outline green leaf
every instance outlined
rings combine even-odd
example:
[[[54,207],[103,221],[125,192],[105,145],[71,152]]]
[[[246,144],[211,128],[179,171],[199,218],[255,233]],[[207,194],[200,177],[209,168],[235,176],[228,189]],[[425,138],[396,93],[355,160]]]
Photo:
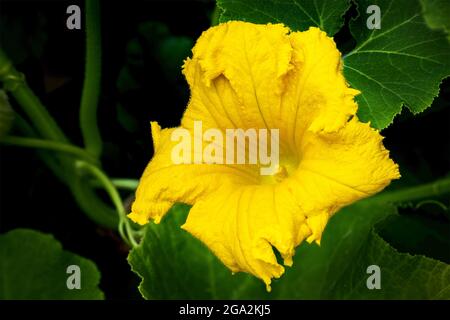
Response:
[[[351,206],[343,209],[332,218],[327,226],[321,242],[321,246],[302,244],[297,251],[293,269],[289,270],[279,283],[279,287],[274,286],[274,293],[281,292],[276,298],[317,299],[450,299],[450,265],[419,255],[412,256],[406,253],[400,253],[378,235],[374,226],[381,222],[386,223],[386,217],[397,217],[397,210],[394,206],[368,201],[361,201]],[[371,265],[378,265],[381,270],[381,289],[368,290],[366,283],[369,276],[366,269]]]
[[[14,118],[14,112],[10,105],[7,94],[6,94],[4,90],[0,90],[0,138],[1,138],[8,134],[12,126]]]
[[[357,42],[356,48],[344,57],[344,73],[349,84],[362,92],[357,98],[359,106],[358,115],[362,121],[370,121],[375,128],[382,129],[391,124],[395,115],[399,114],[404,104],[414,114],[420,113],[430,106],[434,98],[438,95],[440,81],[450,75],[450,46],[443,32],[435,31],[428,28],[421,13],[422,9],[418,0],[358,0],[359,17],[350,24],[351,31]],[[366,25],[366,21],[369,15],[365,13],[368,5],[379,5],[381,12],[381,29],[369,30]]]
[[[139,125],[137,120],[119,103],[117,103],[116,106],[116,117],[119,124],[127,131],[131,133],[133,133],[137,132]]]
[[[283,23],[292,30],[297,31],[302,31],[306,30],[311,26],[316,26],[327,32],[328,35],[332,36],[340,29],[344,22],[343,16],[350,6],[350,1],[346,0],[309,0],[305,1],[299,0],[217,0],[217,5],[222,11],[220,22],[224,22],[230,20],[241,20],[256,23]]]
[[[145,235],[139,246],[131,251],[128,260],[133,270],[143,279],[139,287],[141,294],[148,299],[237,299],[242,298],[255,299],[268,297],[262,282],[246,274],[239,273],[234,275],[218,261],[218,260],[202,243],[180,228],[187,216],[190,207],[183,205],[175,205],[168,213],[160,224],[156,225],[152,223],[147,226]]]
[[[450,239],[449,235],[450,229],[450,222],[446,216],[448,210],[444,204],[438,201],[424,201],[423,207],[418,209],[412,208],[401,208],[399,215],[390,216],[377,227],[377,233],[386,241],[401,252],[422,255],[442,261],[446,263],[450,263]]]
[[[189,56],[194,43],[192,39],[187,37],[179,36],[170,36],[163,40],[159,45],[156,52],[159,61],[168,79],[175,79],[181,76],[181,67],[185,58]]]
[[[167,25],[161,22],[157,21],[153,21],[152,20],[141,22],[138,26],[138,31],[141,36],[145,39],[147,43],[152,44],[161,42],[165,38],[171,35],[170,31]]]
[[[302,243],[297,250],[292,268],[286,268],[286,273],[279,279],[273,281],[271,293],[267,293],[262,282],[245,274],[232,275],[202,244],[179,227],[184,222],[189,208],[185,206],[175,206],[159,225],[149,225],[142,243],[129,254],[129,261],[133,269],[143,280],[140,286],[140,291],[145,298],[160,299],[335,299],[350,298],[354,299],[407,298],[450,299],[450,265],[419,255],[412,256],[406,253],[399,253],[375,232],[374,226],[388,217],[397,216],[396,207],[365,200],[343,209],[331,219],[325,230],[320,247],[315,244]],[[369,290],[366,285],[367,277],[367,267],[374,264],[381,268],[381,290]]]
[[[374,225],[388,216],[396,213],[395,208],[365,201],[361,201],[351,206],[344,208],[331,218],[324,232],[320,246],[303,242],[296,251],[293,268],[287,269],[286,273],[280,281],[273,286],[274,293],[278,293],[276,298],[287,299],[322,299],[341,298],[333,294],[336,283],[347,277],[347,270],[362,251],[364,244],[368,241],[368,237]],[[361,269],[361,273],[367,277],[366,271],[367,265],[359,265],[355,267]]]
[[[335,286],[335,295],[340,298],[349,299],[445,299],[450,299],[450,265],[422,256],[413,256],[406,253],[399,253],[379,236],[373,230],[368,240],[360,251],[360,253],[346,271],[345,274]],[[381,282],[381,289],[368,290],[366,283],[368,276],[361,267],[375,265],[380,266]]]
[[[15,65],[23,63],[30,58],[39,58],[43,55],[48,39],[47,31],[48,21],[44,12],[39,10],[25,14],[20,10],[15,10],[11,7],[5,4],[0,11],[0,46],[7,54],[11,59]]]
[[[0,236],[0,300],[5,299],[103,299],[103,294],[98,287],[100,274],[93,262],[72,253],[62,250],[61,244],[51,236],[33,230],[21,229],[16,229]],[[75,289],[69,290],[67,286],[67,279],[71,274],[67,274],[67,268],[72,265],[79,266],[81,273],[81,289]]]
[[[431,29],[442,29],[446,32],[448,41],[450,41],[450,3],[448,0],[420,0],[423,10],[423,14],[426,22]]]
[[[116,84],[118,90],[120,94],[127,93],[125,92],[136,90],[141,88],[142,86],[133,74],[129,67],[125,65],[119,72],[119,73]]]

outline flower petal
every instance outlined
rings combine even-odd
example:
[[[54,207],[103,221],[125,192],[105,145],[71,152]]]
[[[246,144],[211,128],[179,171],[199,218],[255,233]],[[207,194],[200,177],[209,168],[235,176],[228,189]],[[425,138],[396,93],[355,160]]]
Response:
[[[184,72],[191,89],[191,100],[183,120],[183,126],[190,127],[189,122],[200,119],[207,123],[211,122],[211,118],[215,118],[216,127],[223,128],[224,124],[227,128],[275,128],[272,112],[278,112],[281,102],[281,94],[284,88],[283,77],[292,67],[290,63],[292,49],[288,35],[289,29],[280,24],[260,25],[236,21],[231,21],[206,30],[198,40],[193,50],[193,58],[186,61],[184,68]]]
[[[360,92],[348,87],[342,72],[341,54],[338,50],[334,41],[318,28],[312,27],[307,31],[290,33],[290,38],[293,49],[293,54],[291,62],[294,67],[287,75],[285,80],[286,86],[286,91],[283,95],[280,116],[277,122],[282,130],[281,136],[287,137],[291,147],[291,151],[296,153],[304,140],[303,135],[308,130],[316,132],[322,131],[333,132],[344,126],[349,118],[357,113],[357,105],[353,97]]]
[[[151,217],[157,224],[175,202],[190,204],[214,191],[222,185],[235,184],[246,184],[258,182],[258,171],[252,170],[249,166],[235,165],[193,164],[174,164],[172,158],[172,151],[177,142],[171,141],[171,134],[175,129],[161,129],[156,122],[151,122],[155,154],[142,175],[136,194],[136,199],[132,206],[132,211],[129,216],[134,221],[141,224],[146,224]]]
[[[182,127],[193,129],[193,121],[202,120],[205,128],[275,128],[280,130],[281,153],[295,153],[302,141],[303,133],[307,130],[333,132],[344,126],[347,120],[356,113],[357,105],[352,98],[360,92],[349,88],[342,73],[341,55],[332,39],[319,29],[313,27],[304,32],[293,32],[289,34],[289,30],[281,24],[260,25],[237,21],[231,21],[206,30],[198,40],[193,50],[193,58],[186,60],[183,71],[190,86],[191,96],[188,107],[182,120]]]
[[[301,157],[297,171],[285,182],[290,184],[297,200],[306,216],[311,217],[322,215],[320,219],[311,220],[310,225],[313,231],[313,236],[307,241],[320,241],[325,219],[344,206],[379,192],[393,180],[400,177],[398,166],[389,157],[389,153],[382,144],[382,136],[368,124],[359,122],[356,115],[342,128],[336,132],[328,133],[324,132],[316,133],[309,131],[305,134],[304,138],[307,142],[300,151]]]
[[[291,193],[284,184],[278,185],[266,185],[244,186],[232,188],[224,186],[205,199],[197,202],[191,209],[187,220],[183,228],[204,242],[221,260],[224,264],[234,272],[244,271],[252,274],[262,279],[270,290],[271,279],[280,277],[284,272],[284,268],[279,264],[273,251],[272,246],[276,248],[283,258],[285,265],[291,266],[295,247],[304,239],[312,233],[307,226],[305,218]]]

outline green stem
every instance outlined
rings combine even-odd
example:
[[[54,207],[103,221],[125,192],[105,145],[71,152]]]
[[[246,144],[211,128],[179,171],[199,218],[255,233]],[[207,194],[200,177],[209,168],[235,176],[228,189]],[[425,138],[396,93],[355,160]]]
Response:
[[[126,217],[125,209],[124,209],[122,201],[118,192],[114,185],[112,183],[108,176],[104,173],[97,167],[91,164],[87,163],[83,161],[77,161],[76,164],[77,169],[85,170],[91,174],[98,179],[98,180],[104,187],[111,199],[120,217]]]
[[[98,159],[102,150],[102,141],[97,122],[97,109],[99,97],[101,74],[101,53],[100,18],[99,14],[100,8],[98,0],[86,0],[86,54],[85,77],[83,87],[80,110],[80,125],[85,146],[88,152]]]
[[[139,183],[139,180],[133,179],[129,179],[118,178],[114,179],[111,179],[112,182],[116,188],[128,190],[136,190]]]
[[[96,159],[95,159],[89,154],[85,150],[78,147],[62,143],[49,140],[44,140],[40,139],[19,137],[11,136],[7,136],[0,139],[1,144],[11,145],[25,147],[41,149],[45,149],[57,151],[71,154],[79,158],[91,163],[96,163]]]
[[[84,213],[93,221],[97,224],[110,229],[117,230],[119,226],[120,219],[119,219],[116,211],[102,201],[95,192],[88,184],[88,179],[84,179],[79,174],[74,176],[70,183],[70,187],[73,195],[77,203]]]
[[[133,246],[137,246],[135,239],[134,241],[133,231],[128,221],[123,203],[119,194],[117,190],[107,175],[101,171],[98,167],[83,161],[77,161],[76,164],[77,169],[81,170],[85,170],[93,175],[103,186],[106,191],[110,197],[115,207],[119,217],[119,231],[123,239]]]
[[[69,178],[67,170],[64,170],[60,163],[59,163],[57,158],[47,152],[41,150],[37,150],[37,154],[41,159],[50,169],[54,174],[61,182],[65,184],[69,184]],[[29,123],[18,114],[16,113],[14,117],[14,125],[18,128],[20,132],[27,136],[36,138],[38,135]]]
[[[381,193],[378,195],[371,198],[371,201],[384,202],[398,203],[419,200],[426,198],[439,196],[445,194],[450,193],[450,176],[449,176],[430,183],[398,190],[390,191]]]
[[[116,230],[119,224],[119,220],[117,217],[117,213],[113,210],[100,199],[99,198],[93,189],[88,186],[80,175],[75,172],[73,167],[74,159],[64,155],[57,157],[42,150],[38,150],[38,154],[44,162],[54,173],[61,182],[69,186],[77,203],[89,219],[102,226],[107,228]],[[28,136],[35,137],[37,136],[33,129],[20,115],[16,114],[15,117],[15,123],[20,131]]]
[[[73,158],[63,154],[54,156],[39,149],[39,154],[43,160],[62,181],[69,186],[77,202],[88,217],[97,223],[108,228],[115,229],[124,223],[117,218],[117,213],[99,199],[95,191],[84,184],[81,176],[75,171]],[[49,140],[68,143],[68,140],[61,129],[47,111],[33,92],[26,84],[24,80],[24,76],[15,69],[10,61],[0,48],[0,81],[2,81],[6,89],[11,93],[33,123],[34,127],[40,136]],[[37,137],[37,135],[31,127],[25,121],[20,121],[22,131],[33,137]],[[96,117],[94,113],[94,122],[95,126],[94,130],[97,130],[96,125]],[[96,66],[88,68],[91,72]],[[63,147],[66,152],[68,148]],[[90,96],[88,89],[87,96]],[[96,109],[96,102],[94,106]]]
[[[68,141],[64,134],[57,124],[40,101],[27,85],[24,79],[24,76],[13,67],[11,62],[3,51],[0,48],[0,80],[4,83],[5,87],[14,97],[18,103],[23,108],[29,119],[31,119],[36,128],[42,136],[48,139],[65,142]]]

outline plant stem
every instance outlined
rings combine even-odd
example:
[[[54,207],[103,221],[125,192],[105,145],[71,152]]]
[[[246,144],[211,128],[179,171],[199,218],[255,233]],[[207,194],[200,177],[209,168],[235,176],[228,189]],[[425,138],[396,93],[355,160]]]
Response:
[[[128,220],[123,203],[119,194],[117,190],[107,175],[97,167],[91,164],[87,163],[83,161],[77,161],[76,164],[77,169],[81,170],[85,170],[92,174],[103,186],[106,191],[110,197],[115,207],[119,217],[119,231],[123,239],[133,246],[137,246],[135,239],[134,241],[133,231],[130,226]]]
[[[25,120],[15,122],[21,125],[19,128],[27,134],[37,138],[39,133],[40,136],[49,140],[62,142],[57,145],[45,143],[46,147],[52,148],[56,148],[62,151],[80,155],[82,154],[72,148],[80,149],[74,146],[67,148],[69,142],[64,133],[47,111],[33,92],[26,84],[24,80],[24,76],[13,67],[10,61],[0,48],[0,81],[2,81],[6,90],[12,94],[32,122],[37,134],[34,131]],[[76,172],[74,167],[75,159],[67,155],[59,154],[50,156],[50,154],[40,151],[39,153],[43,160],[55,173],[63,182],[69,186],[77,202],[81,208],[89,218],[99,224],[108,228],[115,229],[122,224],[123,219],[119,220],[116,212],[100,200],[94,190],[84,185],[82,177]],[[95,110],[94,111],[93,124],[94,130],[97,130]],[[96,70],[95,66],[89,68],[91,75]],[[40,147],[44,147],[41,140],[35,139],[34,144],[39,140]],[[87,96],[91,96],[89,87],[87,91]],[[81,158],[85,160],[86,151]],[[92,163],[92,155],[88,160]],[[99,76],[94,73],[94,78]],[[98,89],[95,95],[98,96]],[[96,109],[96,102],[93,107]],[[85,116],[88,120],[90,116]],[[97,45],[94,40],[94,45]]]
[[[0,139],[0,144],[12,145],[31,148],[44,149],[52,150],[71,154],[75,156],[79,159],[82,159],[88,162],[92,163],[96,163],[96,159],[95,159],[89,154],[85,150],[75,146],[58,142],[47,140],[11,136],[7,136]]]
[[[54,174],[61,182],[65,184],[69,184],[69,176],[67,170],[64,170],[60,163],[58,161],[53,155],[41,150],[37,150],[37,154],[41,159],[50,169]],[[24,134],[29,137],[37,138],[38,135],[29,123],[18,114],[16,112],[15,116],[14,125]]]
[[[102,226],[111,229],[118,230],[119,220],[117,217],[117,213],[104,203],[90,187],[84,184],[81,176],[75,172],[73,166],[75,159],[63,155],[56,157],[54,155],[38,150],[38,154],[41,158],[54,173],[56,177],[70,188],[76,202],[89,219]],[[20,115],[16,114],[15,117],[15,123],[22,132],[27,135],[33,137],[37,136],[33,129]],[[88,156],[84,149],[76,148],[81,150]]]
[[[444,177],[433,182],[417,186],[391,191],[381,193],[378,195],[371,198],[371,201],[396,203],[403,202],[413,201],[431,197],[439,196],[450,192],[450,176]]]
[[[133,179],[115,178],[117,179],[111,179],[112,182],[116,188],[130,190],[136,190],[137,187],[139,183],[139,180]]]
[[[98,159],[102,150],[102,141],[97,122],[97,111],[99,96],[101,77],[101,55],[100,16],[99,14],[100,8],[98,0],[86,0],[85,4],[86,16],[86,54],[85,77],[83,87],[80,110],[80,126],[85,146],[88,152]]]
[[[77,161],[76,164],[77,169],[85,170],[93,175],[104,187],[111,199],[120,217],[126,217],[125,210],[122,201],[118,192],[107,175],[104,173],[97,167],[83,161]]]
[[[110,229],[117,230],[119,225],[120,220],[116,211],[114,210],[100,199],[96,193],[88,184],[88,180],[80,176],[79,172],[70,182],[70,187],[73,195],[77,203],[84,213],[93,221],[99,225]]]
[[[67,142],[67,139],[62,131],[40,101],[27,85],[24,79],[24,76],[13,67],[11,62],[3,51],[0,48],[0,80],[5,84],[5,89],[11,93],[30,119],[31,119],[36,128],[43,137],[52,140]]]

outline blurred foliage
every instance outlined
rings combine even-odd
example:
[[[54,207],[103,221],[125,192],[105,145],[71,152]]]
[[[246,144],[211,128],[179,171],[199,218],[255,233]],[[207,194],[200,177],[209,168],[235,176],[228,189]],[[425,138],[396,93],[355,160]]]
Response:
[[[129,40],[126,46],[125,62],[119,73],[116,84],[119,95],[125,96],[141,89],[145,89],[155,76],[155,74],[150,74],[148,68],[152,61],[158,61],[158,65],[165,80],[184,95],[185,86],[181,71],[181,67],[185,58],[190,56],[190,51],[193,45],[193,40],[185,36],[176,36],[171,33],[166,25],[157,21],[146,21],[139,24],[137,27],[136,37]],[[138,124],[133,120],[129,112],[119,103],[116,104],[117,119],[124,129],[134,134],[138,129]]]
[[[14,64],[20,64],[29,58],[38,58],[42,56],[47,40],[47,34],[45,31],[47,21],[44,14],[40,11],[31,13],[25,13],[21,10],[17,12],[6,11],[0,10],[0,46],[12,57]]]
[[[423,14],[426,22],[431,29],[439,29],[444,30],[447,35],[447,38],[450,42],[450,6],[447,0],[420,0],[423,10]]]
[[[1,138],[7,134],[10,130],[13,124],[14,116],[14,112],[11,107],[9,101],[8,97],[5,92],[4,90],[0,90],[0,138]]]

